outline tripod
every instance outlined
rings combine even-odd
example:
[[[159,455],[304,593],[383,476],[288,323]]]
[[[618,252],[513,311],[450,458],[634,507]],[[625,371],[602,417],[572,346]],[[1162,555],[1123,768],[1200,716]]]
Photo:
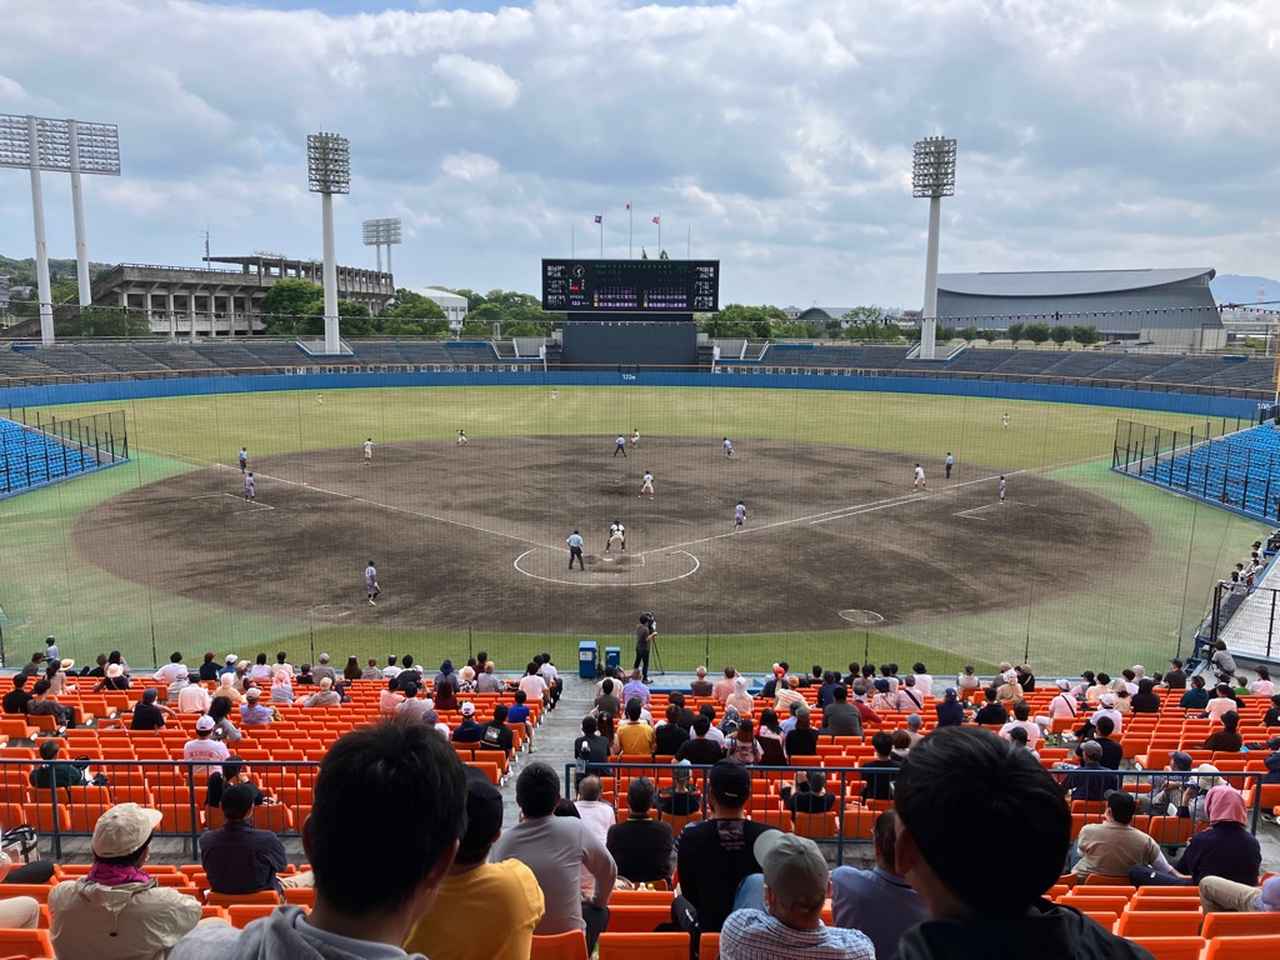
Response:
[[[654,665],[654,669],[649,672],[652,674],[665,676],[665,671],[663,668],[659,649],[656,628],[649,636],[650,651]]]

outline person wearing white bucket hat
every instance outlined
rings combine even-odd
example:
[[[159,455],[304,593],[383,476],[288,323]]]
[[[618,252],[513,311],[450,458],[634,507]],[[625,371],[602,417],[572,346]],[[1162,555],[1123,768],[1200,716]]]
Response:
[[[57,957],[92,957],[97,960],[161,960],[176,943],[196,926],[203,910],[197,900],[170,888],[160,886],[143,871],[153,833],[162,821],[162,813],[132,802],[111,806],[98,820],[92,837],[93,867],[85,878],[59,883],[49,894],[52,939]]]

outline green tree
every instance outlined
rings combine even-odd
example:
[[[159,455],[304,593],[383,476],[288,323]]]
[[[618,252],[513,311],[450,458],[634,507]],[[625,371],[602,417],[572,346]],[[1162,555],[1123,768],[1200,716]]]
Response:
[[[1051,339],[1061,348],[1071,337],[1072,330],[1069,326],[1061,325],[1055,325],[1050,332]]]
[[[1050,329],[1048,325],[1043,323],[1028,324],[1024,331],[1025,337],[1037,345],[1044,344],[1050,337]]]
[[[284,278],[275,282],[266,293],[262,301],[263,321],[268,335],[290,335],[312,331],[312,321],[303,319],[323,315],[323,287],[301,278]],[[322,322],[319,333],[324,331]]]
[[[1095,326],[1091,325],[1077,325],[1072,327],[1072,337],[1078,344],[1085,345],[1090,345],[1099,341],[1100,337]]]
[[[968,343],[971,343],[979,337],[979,332],[976,327],[971,325],[964,328],[959,331],[959,336]]]
[[[340,331],[342,336],[358,337],[367,336],[375,332],[374,323],[368,308],[362,304],[340,299],[337,304],[340,321]],[[298,319],[292,332],[297,335],[315,336],[324,334],[324,308],[322,299],[309,305],[308,314]]]
[[[90,307],[81,308],[59,308],[55,314],[55,331],[58,336],[73,337],[118,337],[147,336],[150,332],[145,315],[139,311],[129,311],[116,307]]]
[[[999,331],[988,329],[983,329],[979,331],[979,338],[990,344],[1001,337]]]
[[[1007,331],[1007,335],[1014,345],[1025,336],[1026,325],[1020,322],[1016,322],[1008,324]]]
[[[429,298],[409,290],[401,289],[397,291],[396,304],[383,311],[374,321],[377,331],[387,335],[400,336],[440,336],[448,333],[448,325],[444,312],[437,303]]]
[[[712,337],[721,338],[739,337],[761,339],[768,339],[772,334],[771,320],[778,319],[785,320],[785,314],[775,308],[729,304],[717,314],[711,315],[704,323],[702,331]]]

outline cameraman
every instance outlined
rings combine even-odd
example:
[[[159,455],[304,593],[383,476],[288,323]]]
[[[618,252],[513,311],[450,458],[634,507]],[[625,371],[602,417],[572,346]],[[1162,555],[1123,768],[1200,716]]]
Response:
[[[650,658],[652,645],[657,635],[656,621],[652,613],[645,612],[640,615],[638,625],[635,632],[635,656],[633,669],[640,669],[642,682],[647,683]]]

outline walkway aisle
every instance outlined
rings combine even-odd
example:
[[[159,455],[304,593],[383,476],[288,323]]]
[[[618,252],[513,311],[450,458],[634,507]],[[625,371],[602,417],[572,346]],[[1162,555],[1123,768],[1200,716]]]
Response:
[[[591,709],[595,693],[593,681],[583,680],[576,676],[562,673],[564,688],[558,706],[544,715],[544,721],[537,729],[533,738],[534,752],[520,754],[512,774],[503,788],[505,802],[504,829],[518,823],[519,811],[515,801],[515,782],[519,772],[532,761],[545,762],[553,767],[563,783],[565,765],[573,761],[573,742],[581,732],[581,720]]]

